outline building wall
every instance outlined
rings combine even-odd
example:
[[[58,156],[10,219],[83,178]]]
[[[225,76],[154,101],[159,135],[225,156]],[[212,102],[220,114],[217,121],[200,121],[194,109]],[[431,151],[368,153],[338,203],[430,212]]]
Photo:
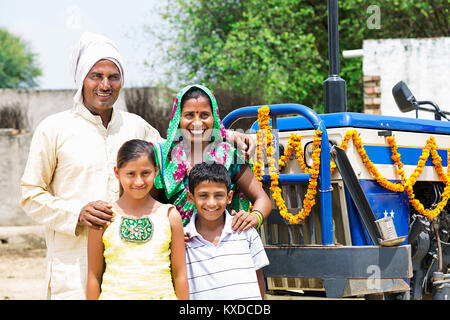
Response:
[[[73,97],[75,93],[75,90],[68,89],[58,90],[41,90],[25,89],[21,90],[9,89],[0,89],[0,109],[6,107],[20,108],[25,119],[24,120],[25,128],[32,133],[40,121],[49,115],[55,113],[69,109],[73,106]],[[121,93],[116,104],[119,109],[126,110],[126,106],[123,93]]]
[[[365,92],[365,111],[371,113],[408,117],[415,117],[415,112],[401,113],[398,109],[392,95],[392,87],[401,80],[406,83],[417,100],[431,100],[438,104],[442,110],[450,111],[450,97],[447,93],[450,65],[450,37],[440,38],[406,39],[363,40],[363,73],[366,81]],[[379,96],[368,88],[367,83],[373,84],[372,77],[379,78]],[[434,119],[434,114],[426,112],[419,111],[419,118]]]
[[[31,220],[23,211],[19,205],[20,197],[20,192],[19,187],[20,181],[28,155],[29,146],[31,141],[31,133],[19,134],[16,130],[10,129],[0,129],[0,226],[15,226],[32,224]]]

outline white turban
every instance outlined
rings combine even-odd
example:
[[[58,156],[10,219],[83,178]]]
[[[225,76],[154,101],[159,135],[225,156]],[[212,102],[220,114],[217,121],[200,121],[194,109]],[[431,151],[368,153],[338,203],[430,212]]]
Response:
[[[123,69],[123,62],[116,46],[111,40],[101,35],[89,32],[82,33],[82,35],[78,43],[73,48],[71,60],[75,83],[78,89],[73,99],[77,102],[83,103],[82,91],[83,87],[83,81],[94,64],[103,59],[109,60],[115,63],[119,70],[121,77],[121,83],[123,87],[124,78]]]

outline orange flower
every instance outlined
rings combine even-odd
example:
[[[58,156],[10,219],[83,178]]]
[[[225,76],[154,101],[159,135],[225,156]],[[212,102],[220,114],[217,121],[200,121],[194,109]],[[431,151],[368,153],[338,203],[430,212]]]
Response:
[[[446,205],[450,194],[450,185],[449,180],[445,175],[442,165],[442,161],[437,152],[437,145],[433,136],[431,136],[428,140],[419,159],[417,166],[409,178],[407,180],[403,169],[403,164],[400,159],[394,136],[386,138],[392,149],[392,159],[396,162],[394,163],[398,168],[397,173],[401,176],[402,180],[401,182],[408,195],[411,204],[415,209],[415,210],[431,219],[432,219],[439,215],[442,210]],[[426,162],[430,154],[431,154],[435,168],[438,174],[439,178],[443,181],[446,186],[442,195],[440,203],[432,210],[426,209],[424,207],[415,197],[413,190],[413,186],[422,172]],[[448,169],[447,177],[449,174],[450,170]],[[450,159],[450,149],[448,152]]]
[[[396,167],[396,172],[401,180],[397,183],[391,182],[382,176],[368,156],[364,148],[363,142],[354,128],[346,132],[339,146],[346,151],[351,138],[364,165],[375,180],[386,189],[396,192],[407,192],[411,205],[420,213],[432,219],[438,216],[450,198],[450,147],[447,152],[449,165],[445,174],[442,164],[442,160],[437,151],[437,145],[435,139],[431,136],[424,147],[416,167],[408,179],[406,176],[394,136],[387,137],[386,140],[391,148],[392,158]],[[295,216],[288,212],[279,186],[273,153],[271,128],[269,124],[270,109],[265,106],[258,110],[258,120],[260,129],[257,133],[257,162],[254,166],[256,178],[261,182],[264,154],[264,148],[266,149],[271,183],[270,189],[273,193],[273,198],[280,211],[280,215],[291,223],[298,223],[306,218],[315,204],[315,197],[320,166],[320,158],[321,130],[315,130],[316,135],[313,139],[313,166],[309,169],[304,162],[303,149],[301,142],[301,137],[294,134],[290,136],[283,155],[279,158],[278,170],[283,169],[294,150],[296,154],[296,159],[303,171],[311,174],[306,195],[303,202],[303,209]],[[421,174],[430,155],[439,179],[444,182],[445,188],[441,196],[441,200],[433,210],[427,209],[415,197],[413,190],[414,185]],[[331,159],[330,170],[332,174],[336,167],[335,162]]]
[[[301,137],[291,134],[286,147],[284,153],[280,158],[278,164],[278,170],[280,170],[285,166],[291,155],[294,149],[296,153],[296,159],[303,171],[311,173],[311,177],[303,203],[303,209],[295,216],[288,212],[287,208],[281,194],[282,194],[278,181],[279,177],[277,173],[273,156],[272,139],[271,128],[269,124],[269,119],[270,110],[267,106],[263,106],[258,111],[258,119],[259,129],[257,132],[257,162],[260,164],[256,167],[255,174],[260,182],[262,181],[261,170],[262,165],[260,162],[263,158],[264,154],[263,150],[266,149],[271,183],[270,189],[272,192],[272,197],[279,209],[280,215],[290,223],[298,223],[307,217],[315,203],[314,196],[316,194],[317,180],[319,172],[320,162],[320,152],[321,136],[322,132],[319,130],[315,130],[316,136],[313,140],[313,166],[309,169],[304,162],[303,155],[303,149],[301,145]],[[265,134],[262,133],[264,130]]]

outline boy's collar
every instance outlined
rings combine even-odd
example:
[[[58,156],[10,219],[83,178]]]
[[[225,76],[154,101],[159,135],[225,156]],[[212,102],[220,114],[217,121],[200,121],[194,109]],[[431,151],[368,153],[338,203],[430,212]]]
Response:
[[[233,219],[233,216],[225,209],[224,213],[225,215],[225,222],[223,230],[223,232],[228,233],[233,233],[233,231],[231,227]]]
[[[195,221],[197,217],[197,213],[194,213],[191,217],[189,223],[184,227],[184,231],[190,234],[188,235],[191,237],[199,236],[200,235],[197,230],[195,225]]]
[[[191,218],[189,222],[185,228],[185,232],[189,232],[190,236],[190,237],[199,236],[201,236],[200,235],[197,230],[195,225],[195,221],[197,217],[198,213],[196,212]],[[226,233],[233,233],[231,226],[233,220],[233,216],[231,216],[229,212],[225,209],[224,213],[225,215],[225,222],[224,227],[221,234]]]

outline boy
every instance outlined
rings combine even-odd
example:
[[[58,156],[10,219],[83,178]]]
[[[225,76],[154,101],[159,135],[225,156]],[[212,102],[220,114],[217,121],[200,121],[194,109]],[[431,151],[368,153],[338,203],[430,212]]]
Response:
[[[220,164],[203,162],[194,166],[189,173],[189,185],[188,200],[196,205],[197,210],[184,230],[190,235],[191,240],[187,242],[186,255],[187,271],[190,293],[190,299],[226,300],[239,299],[260,299],[264,297],[265,287],[262,268],[269,263],[260,238],[258,232],[253,228],[238,234],[233,232],[231,228],[232,217],[226,209],[227,204],[231,203],[233,193],[229,174],[225,167]]]

